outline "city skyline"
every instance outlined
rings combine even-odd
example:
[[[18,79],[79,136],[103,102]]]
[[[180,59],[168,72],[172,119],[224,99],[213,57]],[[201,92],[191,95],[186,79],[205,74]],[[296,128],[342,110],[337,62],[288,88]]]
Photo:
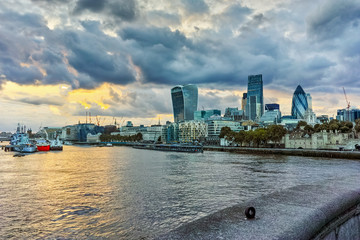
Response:
[[[242,94],[247,91],[247,75],[262,73],[263,77],[264,104],[279,102],[283,115],[290,115],[292,92],[299,83],[312,97],[313,111],[318,115],[326,114],[331,117],[336,115],[337,109],[347,108],[342,87],[344,87],[352,107],[360,108],[360,72],[359,68],[360,58],[359,4],[354,0],[339,2],[334,0],[290,2],[281,0],[265,4],[261,1],[234,1],[219,2],[208,0],[195,2],[184,0],[159,3],[155,1],[96,1],[84,0],[72,1],[20,0],[15,2],[7,1],[0,2],[0,112],[0,131],[13,131],[18,121],[36,130],[41,126],[62,126],[85,121],[85,113],[90,111],[93,116],[107,116],[104,123],[109,124],[115,116],[118,121],[130,120],[137,124],[156,124],[160,117],[162,122],[173,119],[169,89],[175,85],[196,84],[199,89],[199,99],[198,110],[216,108],[223,111],[228,107],[241,107]]]

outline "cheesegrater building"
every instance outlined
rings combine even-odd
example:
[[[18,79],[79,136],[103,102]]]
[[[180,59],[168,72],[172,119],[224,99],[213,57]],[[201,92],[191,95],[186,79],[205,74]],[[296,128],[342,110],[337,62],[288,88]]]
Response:
[[[304,119],[305,113],[308,108],[308,97],[301,86],[299,85],[298,85],[293,95],[292,104],[291,114],[294,118],[299,119]]]
[[[176,86],[171,89],[172,102],[173,104],[174,122],[179,122],[183,121],[192,120],[194,119],[194,112],[197,111],[198,97],[198,89],[196,85],[192,84],[187,84],[189,85],[180,85]]]
[[[251,120],[255,121],[259,121],[264,112],[263,95],[263,87],[262,74],[258,74],[260,75],[252,75],[248,76],[248,89],[247,93],[246,110],[246,116]]]

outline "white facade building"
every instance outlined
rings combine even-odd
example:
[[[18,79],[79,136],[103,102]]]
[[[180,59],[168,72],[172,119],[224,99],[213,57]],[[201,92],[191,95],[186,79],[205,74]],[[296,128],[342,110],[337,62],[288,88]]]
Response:
[[[182,142],[192,142],[201,138],[209,136],[208,135],[208,126],[205,122],[197,121],[186,121],[188,122],[183,122],[179,123],[179,141]]]
[[[207,122],[208,126],[208,136],[219,136],[222,128],[224,127],[228,127],[233,131],[238,132],[245,129],[244,128],[241,124],[242,123],[234,121],[216,120],[212,120]]]
[[[340,148],[351,150],[351,149],[355,149],[355,145],[358,144],[360,145],[360,138],[355,138],[353,133],[340,133],[336,131],[334,132],[336,133],[323,131],[323,132],[314,133],[310,136],[306,135],[305,137],[300,135],[302,133],[296,134],[285,134],[285,148],[291,148],[296,149],[300,148],[307,149],[332,149],[337,150]]]

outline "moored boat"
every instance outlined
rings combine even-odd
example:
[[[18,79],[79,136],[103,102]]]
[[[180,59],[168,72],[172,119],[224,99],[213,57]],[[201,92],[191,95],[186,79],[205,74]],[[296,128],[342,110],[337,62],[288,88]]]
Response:
[[[179,152],[198,153],[203,153],[203,146],[201,145],[197,145],[179,144],[141,144],[133,146],[133,148],[151,150],[166,151]]]
[[[19,123],[17,129],[16,133],[11,136],[10,145],[14,147],[11,148],[15,151],[27,153],[31,153],[36,152],[37,149],[35,145],[30,142],[28,135],[26,132],[26,127],[24,126],[20,126],[20,124]]]
[[[48,141],[44,139],[37,139],[36,142],[37,150],[40,151],[50,151],[50,145],[49,141]]]
[[[37,149],[36,145],[29,143],[25,144],[23,144],[19,145],[19,152],[26,153],[33,153],[37,151]]]
[[[62,151],[63,149],[63,145],[61,141],[59,140],[59,136],[55,139],[57,140],[52,140],[50,144],[50,150],[53,151]]]

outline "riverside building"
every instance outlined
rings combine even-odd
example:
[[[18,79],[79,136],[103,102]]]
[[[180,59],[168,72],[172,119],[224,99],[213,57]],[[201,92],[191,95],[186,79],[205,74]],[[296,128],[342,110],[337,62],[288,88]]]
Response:
[[[192,84],[187,84],[189,85],[179,85],[172,88],[171,91],[172,100],[174,117],[174,122],[178,122],[192,120],[194,119],[194,113],[197,109],[198,99],[198,90],[197,86]]]
[[[263,114],[264,113],[263,94],[263,87],[262,74],[258,74],[260,75],[252,75],[248,76],[248,89],[247,93],[246,110],[246,116],[247,116],[249,120],[258,121]]]
[[[208,127],[208,126],[205,122],[201,121],[188,121],[180,123],[179,124],[179,141],[182,142],[190,142],[199,141],[199,140],[207,137]]]

